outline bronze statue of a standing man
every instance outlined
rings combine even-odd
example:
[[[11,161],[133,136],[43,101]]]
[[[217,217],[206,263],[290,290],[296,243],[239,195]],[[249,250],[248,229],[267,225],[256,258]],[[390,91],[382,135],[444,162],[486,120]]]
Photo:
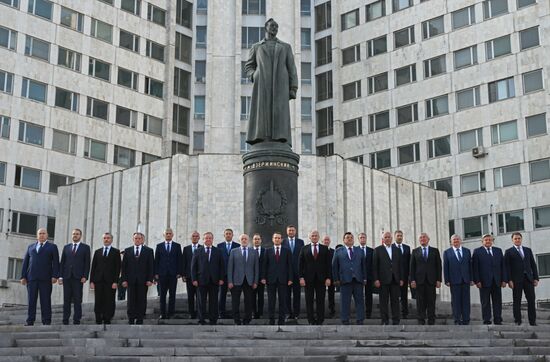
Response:
[[[249,58],[245,65],[246,74],[253,80],[253,89],[247,138],[247,142],[251,145],[262,142],[277,142],[286,143],[291,146],[291,125],[289,105],[289,99],[295,99],[298,86],[298,79],[291,46],[277,39],[278,25],[271,17],[265,24],[266,34],[264,39],[252,46],[249,53]]]

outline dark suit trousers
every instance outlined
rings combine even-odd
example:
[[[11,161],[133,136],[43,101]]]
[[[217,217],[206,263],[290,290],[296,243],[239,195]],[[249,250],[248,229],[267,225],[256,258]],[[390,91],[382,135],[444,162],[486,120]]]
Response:
[[[143,320],[145,316],[147,304],[147,296],[148,286],[143,282],[129,282],[127,290],[128,297],[127,306],[127,313],[129,320]]]
[[[324,321],[325,311],[325,299],[326,287],[323,281],[317,280],[317,281],[308,283],[306,281],[305,292],[305,296],[307,316],[308,322],[312,323],[315,322],[321,323]],[[315,302],[315,308],[314,308],[314,300]]]
[[[425,320],[427,315],[428,322],[435,322],[435,312],[436,290],[436,286],[428,283],[423,284],[417,284],[416,288],[417,290],[417,295],[416,302],[417,306],[418,320]]]
[[[219,313],[220,317],[226,317],[226,312],[227,292],[228,291],[227,284],[227,280],[224,280],[224,284],[223,285],[219,287]]]
[[[95,295],[95,301],[94,310],[97,322],[110,322],[114,315],[116,306],[115,301],[116,289],[112,289],[112,284],[104,282],[96,282],[94,291]]]
[[[468,324],[470,320],[470,283],[464,283],[460,284],[450,284],[451,300],[454,322],[460,324]]]
[[[492,285],[487,287],[484,286],[478,290],[480,290],[480,300],[482,308],[482,316],[484,322],[491,322],[491,310],[492,308],[494,323],[502,323],[502,293],[500,285],[498,285],[493,281]]]
[[[522,318],[521,313],[521,305],[522,293],[524,293],[527,301],[528,309],[528,319],[530,324],[536,323],[535,291],[533,283],[526,278],[522,282],[514,284],[513,295],[513,313],[515,322],[521,322]]]
[[[71,315],[71,304],[74,304],[74,310],[73,321],[79,322],[82,316],[82,310],[81,306],[82,302],[83,286],[79,279],[72,278],[68,278],[63,280],[63,321],[67,323]]]
[[[204,322],[207,315],[211,323],[216,323],[218,318],[218,300],[219,286],[216,284],[207,284],[209,285],[198,286],[198,299],[199,303],[198,308],[199,311],[198,316],[199,322]],[[208,298],[208,315],[206,310],[207,303]]]
[[[401,313],[404,319],[405,318],[406,318],[408,314],[408,286],[407,282],[404,282],[404,285],[400,287],[400,293]]]
[[[399,308],[399,303],[400,287],[397,282],[392,282],[391,284],[381,285],[379,291],[380,307],[381,317],[382,321],[387,323],[389,320],[388,301],[390,304],[392,316],[392,321],[397,323],[400,319]]]
[[[187,294],[188,302],[188,311],[190,314],[191,318],[195,318],[197,313],[196,309],[197,293],[197,287],[193,286],[191,278],[187,278],[186,281]]]
[[[36,316],[36,310],[38,297],[40,297],[41,315],[43,325],[44,324],[51,324],[51,301],[52,285],[50,280],[44,281],[32,280],[34,281],[28,281],[27,287],[28,295],[28,310],[27,323],[34,323]]]
[[[340,285],[341,311],[341,322],[349,322],[350,317],[350,313],[351,299],[353,295],[353,297],[355,304],[356,320],[362,322],[364,319],[364,305],[363,284],[359,282],[354,279],[351,283],[345,283]]]
[[[328,302],[328,307],[329,311],[331,314],[335,313],[335,287],[336,286],[332,285],[327,288]]]
[[[366,318],[370,318],[372,314],[373,298],[373,284],[371,281],[367,281],[367,283],[364,287],[365,299],[365,310]]]
[[[284,321],[286,313],[287,299],[287,295],[288,287],[286,283],[279,283],[275,284],[267,284],[268,298],[268,311],[269,319],[275,319],[275,306],[276,300],[278,297],[279,305],[279,309],[278,313],[280,322]]]
[[[177,280],[176,276],[159,276],[160,296],[160,308],[161,316],[170,316],[174,315],[175,311],[176,292],[177,284]],[[169,293],[168,310],[167,312],[166,308],[166,294]]]
[[[231,291],[232,299],[232,303],[233,319],[237,322],[241,322],[240,309],[240,301],[241,293],[244,294],[244,321],[248,322],[252,319],[253,301],[253,291],[252,287],[245,279],[242,285],[238,286],[234,285]]]
[[[292,285],[288,287],[286,300],[287,304],[287,308],[288,312],[291,317],[298,317],[300,313],[301,291],[301,287],[298,279],[294,279]]]
[[[254,301],[253,306],[253,310],[256,315],[262,316],[264,311],[264,297],[265,285],[260,283],[259,283],[257,287],[253,292]]]

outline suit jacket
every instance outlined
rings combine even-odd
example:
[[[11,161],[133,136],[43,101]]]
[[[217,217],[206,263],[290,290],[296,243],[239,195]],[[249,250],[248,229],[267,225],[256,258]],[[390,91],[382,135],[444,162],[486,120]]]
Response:
[[[121,269],[122,280],[131,283],[141,283],[145,284],[147,281],[152,282],[154,281],[154,262],[153,249],[152,249],[142,244],[139,257],[134,257],[135,249],[133,245],[125,249]]]
[[[90,246],[81,242],[78,247],[74,256],[72,252],[73,242],[65,245],[62,251],[60,267],[60,276],[64,279],[68,279],[72,278],[80,280],[82,278],[89,278],[91,255]]]
[[[228,283],[231,283],[237,286],[242,286],[245,277],[248,285],[258,284],[260,272],[259,263],[259,257],[256,251],[253,248],[247,247],[247,258],[245,261],[243,254],[242,247],[232,249],[229,257],[227,279]]]
[[[293,281],[293,269],[291,251],[285,247],[280,247],[280,257],[278,262],[276,261],[275,254],[275,247],[266,248],[265,255],[265,262],[264,273],[261,279],[266,279],[267,284],[274,284],[278,283],[287,285],[288,281]]]
[[[333,284],[333,275],[332,264],[335,252],[335,249],[329,247],[328,252],[329,250],[329,258],[331,265],[330,269],[329,270],[330,274],[331,284]]]
[[[226,274],[227,272],[228,263],[230,252],[234,249],[240,247],[240,244],[236,242],[232,241],[230,251],[228,252],[226,245],[226,241],[217,244],[218,251],[219,250],[220,251],[223,258],[224,264],[226,268]],[[224,279],[225,281],[225,276]]]
[[[522,258],[520,253],[514,245],[505,251],[504,261],[506,272],[508,279],[516,283],[522,282],[526,277],[531,283],[535,280],[539,280],[538,269],[531,249],[522,245],[524,256],[524,258]]]
[[[305,279],[306,283],[320,282],[324,283],[326,279],[330,279],[331,277],[332,260],[329,254],[329,250],[327,246],[318,243],[317,246],[318,255],[316,260],[314,257],[311,244],[304,245],[301,250],[299,256],[299,277]]]
[[[226,268],[222,254],[219,248],[214,247],[210,247],[210,260],[207,255],[206,247],[203,247],[196,250],[191,262],[191,280],[198,282],[199,286],[206,286],[212,284],[218,285],[219,281],[226,279]]]
[[[401,243],[402,249],[402,258],[401,256],[402,262],[402,278],[406,284],[409,280],[410,265],[411,255],[411,250],[410,246],[403,243]],[[396,242],[394,244],[397,246]]]
[[[334,256],[332,262],[332,274],[335,282],[339,282],[343,284],[351,283],[354,279],[358,282],[363,283],[366,279],[365,258],[362,251],[359,247],[354,246],[352,249],[353,251],[353,256],[350,260],[347,247],[342,247],[335,250]]]
[[[182,253],[183,255],[182,260],[183,258],[182,265],[183,273],[182,275],[186,278],[191,278],[191,263],[193,256],[192,244],[185,246]],[[201,248],[203,246],[197,243],[197,248]]]
[[[411,282],[413,281],[420,285],[427,284],[434,285],[438,282],[442,282],[442,266],[440,253],[438,249],[434,247],[428,246],[428,257],[425,261],[422,255],[422,247],[419,246],[412,251],[411,256],[410,275],[409,277]]]
[[[109,284],[118,283],[120,273],[121,265],[120,251],[117,249],[111,246],[107,257],[103,256],[104,247],[95,250],[91,266],[90,282],[97,283],[103,282]]]
[[[365,262],[366,280],[370,282],[371,281],[373,281],[373,261],[374,249],[370,247],[366,246],[365,249]],[[362,247],[358,247],[362,250],[360,251],[363,252]]]
[[[159,277],[164,277],[169,276],[173,277],[183,274],[182,251],[181,246],[179,243],[172,241],[170,251],[168,254],[165,244],[165,240],[157,244],[155,252],[154,265],[155,275],[159,275]]]
[[[403,276],[401,256],[402,254],[396,246],[392,244],[392,259],[390,259],[384,245],[380,245],[374,249],[373,262],[373,279],[380,281],[381,285],[389,285],[394,281],[398,283],[403,280]]]
[[[291,251],[292,265],[292,280],[294,281],[299,278],[300,271],[299,260],[300,259],[299,255],[301,250],[305,244],[303,240],[296,237],[294,239],[294,249],[292,252],[288,238],[284,238],[282,242],[282,246],[288,248],[289,251]]]
[[[25,254],[22,269],[21,279],[25,279],[28,281],[32,281],[36,280],[41,281],[49,281],[53,278],[59,278],[59,257],[57,245],[46,241],[38,254],[36,251],[37,242],[29,245]]]
[[[265,276],[265,269],[266,251],[267,249],[262,246],[260,246],[259,255],[259,270],[260,280],[264,274]],[[251,247],[255,249],[257,248],[255,247]]]
[[[490,287],[493,281],[498,285],[508,281],[504,265],[504,257],[501,249],[497,247],[492,246],[493,257],[489,254],[484,246],[475,249],[473,253],[472,260],[473,279],[476,284],[481,281],[482,287]]]
[[[460,261],[457,257],[454,247],[451,247],[444,251],[443,258],[445,284],[448,283],[452,285],[463,284],[469,284],[472,280],[472,266],[471,253],[468,248],[462,247],[462,258]]]

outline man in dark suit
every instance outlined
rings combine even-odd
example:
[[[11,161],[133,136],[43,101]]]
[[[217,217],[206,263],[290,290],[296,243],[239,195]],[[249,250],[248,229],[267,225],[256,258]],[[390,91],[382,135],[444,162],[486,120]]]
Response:
[[[330,271],[330,278],[331,282],[327,289],[328,305],[329,315],[330,319],[334,317],[336,313],[335,310],[335,288],[334,281],[332,275],[332,265]],[[329,258],[331,261],[331,265],[334,255],[335,251],[336,250],[330,247],[331,241],[330,237],[326,234],[323,239],[323,244],[328,247],[329,254]]]
[[[228,261],[231,250],[240,247],[239,243],[232,241],[233,235],[233,230],[228,228],[224,230],[224,237],[225,241],[218,244],[217,247],[221,253],[226,269],[224,275],[224,283],[220,285],[219,290],[219,318],[224,319],[227,317],[226,312],[226,302],[228,289],[227,284],[227,279],[225,279],[227,274]]]
[[[253,308],[254,318],[257,319],[261,318],[263,316],[264,306],[265,289],[265,285],[260,282],[255,290],[254,288],[253,295],[254,300],[253,303]],[[255,250],[259,257],[259,265],[260,275],[263,275],[263,271],[265,267],[265,253],[266,249],[261,246],[262,240],[260,234],[253,234],[253,246]]]
[[[411,254],[410,276],[411,284],[411,288],[416,289],[416,296],[418,319],[419,324],[424,325],[427,317],[429,326],[435,324],[435,318],[436,288],[441,288],[442,276],[442,266],[440,253],[437,248],[429,246],[429,237],[427,233],[421,233],[419,237],[420,246],[413,250]]]
[[[304,245],[304,241],[301,239],[296,237],[297,230],[294,225],[288,225],[286,231],[288,236],[282,241],[282,246],[290,250],[292,259],[292,285],[288,286],[287,297],[287,309],[289,314],[289,318],[294,319],[298,319],[300,313],[301,289],[299,281],[299,254]]]
[[[59,256],[58,249],[56,245],[47,241],[48,235],[46,229],[40,228],[37,232],[37,240],[34,244],[29,245],[25,254],[22,267],[21,284],[27,286],[28,298],[28,313],[26,323],[27,326],[33,325],[36,317],[36,309],[38,296],[40,296],[41,313],[42,323],[45,325],[51,325],[51,299],[52,285],[56,283],[59,275]]]
[[[343,325],[349,325],[351,300],[352,295],[355,303],[356,321],[356,325],[362,325],[364,320],[364,298],[363,291],[366,280],[366,275],[365,259],[360,248],[354,246],[353,234],[350,232],[345,232],[343,239],[345,247],[336,248],[332,262],[332,274],[335,285],[340,285],[341,313],[341,320]]]
[[[506,250],[504,258],[504,262],[509,281],[508,284],[513,293],[513,312],[514,320],[517,325],[521,325],[522,320],[521,311],[521,305],[522,293],[524,293],[527,301],[529,325],[536,326],[535,288],[538,284],[539,280],[538,269],[531,249],[522,245],[522,234],[516,231],[512,235],[513,246]]]
[[[127,312],[129,324],[143,324],[143,320],[145,316],[147,304],[147,295],[148,287],[153,286],[154,276],[154,255],[152,249],[144,245],[144,235],[140,232],[133,233],[133,241],[134,245],[125,249],[124,255],[121,268],[122,284],[127,290],[128,295]]]
[[[194,287],[198,288],[198,296],[199,300],[198,307],[198,323],[202,325],[206,324],[205,319],[207,315],[207,299],[208,301],[208,317],[211,325],[217,324],[218,314],[218,300],[219,286],[223,285],[226,278],[226,268],[222,254],[219,248],[213,247],[213,235],[210,231],[203,234],[204,247],[198,248],[193,256],[191,263],[191,279]]]
[[[374,283],[372,274],[373,270],[373,259],[374,249],[370,248],[367,244],[367,237],[366,233],[362,232],[358,236],[360,247],[361,250],[365,259],[366,277],[367,282],[364,287],[365,307],[365,313],[367,319],[371,318],[372,313],[373,297],[373,283]]]
[[[81,242],[82,232],[79,228],[72,231],[72,243],[65,245],[62,251],[60,267],[60,277],[58,281],[60,285],[63,285],[64,302],[63,303],[63,324],[68,326],[71,313],[71,303],[74,307],[73,324],[80,324],[80,320],[82,316],[82,307],[83,285],[88,279],[90,270],[91,252],[89,246]]]
[[[392,314],[392,324],[398,325],[400,320],[399,303],[400,288],[404,283],[402,275],[402,268],[401,253],[395,245],[392,245],[392,233],[387,231],[382,234],[382,245],[375,248],[373,259],[373,277],[375,287],[379,288],[379,294],[381,318],[381,323],[385,325],[389,324],[388,302],[390,303]]]
[[[473,285],[472,278],[472,271],[471,254],[470,250],[461,245],[462,240],[459,235],[454,234],[451,238],[451,247],[446,250],[443,255],[444,274],[445,284],[450,287],[451,295],[451,302],[454,320],[454,325],[468,325],[470,321],[470,286]]]
[[[272,236],[273,247],[266,249],[265,256],[265,264],[261,281],[262,284],[267,285],[268,295],[268,303],[269,325],[275,325],[275,305],[277,297],[279,301],[279,309],[278,324],[282,326],[285,322],[285,317],[287,310],[287,300],[286,296],[288,289],[292,284],[292,258],[290,250],[281,246],[282,241],[282,237],[281,233],[277,232]]]
[[[96,250],[93,257],[90,276],[90,288],[95,291],[95,299],[94,308],[96,324],[110,324],[115,312],[116,303],[115,299],[121,265],[120,251],[112,246],[112,234],[108,232],[103,234],[103,247]]]
[[[395,245],[401,252],[402,256],[402,277],[404,282],[400,289],[401,316],[405,320],[408,316],[408,298],[409,276],[411,253],[410,246],[403,243],[403,232],[399,230],[394,231]]]
[[[171,318],[175,313],[175,305],[177,282],[183,273],[182,252],[181,245],[173,240],[174,234],[172,228],[167,228],[164,232],[164,241],[157,244],[155,254],[155,280],[160,284],[160,319],[164,319]],[[166,307],[166,293],[169,292],[168,311]]]
[[[504,257],[501,249],[493,246],[494,237],[490,234],[485,234],[482,238],[482,246],[474,250],[472,258],[472,262],[473,280],[480,292],[480,300],[482,308],[482,317],[485,324],[491,324],[491,308],[492,310],[494,324],[498,325],[502,324],[502,288],[506,287],[507,278],[504,263]]]
[[[197,288],[193,285],[191,275],[191,264],[192,258],[197,249],[202,247],[199,243],[200,235],[197,231],[193,231],[191,237],[191,244],[184,247],[183,250],[183,279],[186,284],[187,295],[188,301],[188,310],[191,319],[195,319],[197,317],[196,306],[198,303],[198,299]]]

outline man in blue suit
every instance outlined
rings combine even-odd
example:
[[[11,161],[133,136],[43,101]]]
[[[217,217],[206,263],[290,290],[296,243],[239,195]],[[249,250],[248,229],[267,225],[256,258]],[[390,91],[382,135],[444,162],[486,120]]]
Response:
[[[37,241],[28,246],[23,262],[21,280],[21,284],[27,286],[28,298],[28,314],[26,322],[27,327],[33,325],[36,317],[36,309],[38,296],[40,296],[41,313],[42,323],[45,325],[51,325],[51,300],[52,284],[55,284],[59,275],[59,257],[57,245],[47,242],[48,235],[46,229],[40,228],[37,232]]]
[[[64,301],[63,304],[63,324],[68,326],[71,313],[71,304],[74,304],[73,324],[78,325],[82,316],[82,308],[81,308],[83,292],[83,285],[88,280],[89,276],[91,255],[91,251],[89,246],[81,242],[82,232],[79,228],[72,231],[72,242],[63,247],[60,266],[61,275],[59,279],[59,284],[63,286]]]
[[[504,265],[504,257],[501,249],[493,246],[494,237],[490,234],[485,234],[482,238],[482,246],[474,250],[472,260],[473,280],[480,292],[480,300],[482,308],[482,316],[484,324],[491,324],[491,308],[494,324],[498,325],[502,324],[502,293],[501,288],[506,287],[507,278]]]
[[[471,253],[469,249],[461,246],[461,237],[455,234],[451,238],[451,247],[444,251],[443,257],[444,271],[444,276],[445,284],[450,287],[451,295],[451,301],[455,325],[468,325],[470,321],[470,286],[473,285],[472,278],[472,268]]]
[[[287,299],[287,308],[290,319],[298,319],[300,312],[301,291],[299,269],[300,271],[299,262],[299,256],[305,242],[301,239],[296,237],[297,230],[294,225],[288,225],[286,230],[287,234],[287,238],[283,239],[282,246],[290,250],[291,251],[292,267],[292,285],[288,286]]]
[[[182,258],[182,252],[181,245],[173,240],[174,234],[172,228],[167,228],[164,232],[164,241],[157,244],[156,248],[154,261],[155,279],[160,284],[160,319],[164,319],[171,318],[175,313],[175,299],[177,286],[177,282],[183,273]],[[169,291],[168,312],[166,306],[166,295]]]
[[[354,246],[353,234],[350,232],[346,232],[343,239],[345,246],[337,249],[335,251],[332,263],[332,274],[335,284],[340,286],[341,310],[341,320],[343,325],[349,325],[351,299],[352,295],[355,303],[356,319],[357,326],[363,324],[365,309],[363,291],[365,285],[367,281],[366,274],[365,258],[362,250],[358,247]]]
[[[360,247],[365,259],[366,277],[367,281],[364,288],[365,310],[366,318],[368,319],[371,317],[372,313],[374,281],[373,278],[373,259],[374,249],[368,246],[367,245],[367,234],[363,232],[358,235]]]
[[[221,253],[226,270],[225,269],[224,276],[224,283],[220,285],[219,290],[219,301],[218,305],[219,311],[219,318],[224,319],[227,317],[226,312],[226,305],[227,295],[228,289],[226,275],[227,277],[227,272],[229,256],[232,249],[239,248],[240,244],[236,242],[232,241],[233,235],[233,230],[229,228],[224,230],[224,237],[225,241],[218,244],[217,247]]]

